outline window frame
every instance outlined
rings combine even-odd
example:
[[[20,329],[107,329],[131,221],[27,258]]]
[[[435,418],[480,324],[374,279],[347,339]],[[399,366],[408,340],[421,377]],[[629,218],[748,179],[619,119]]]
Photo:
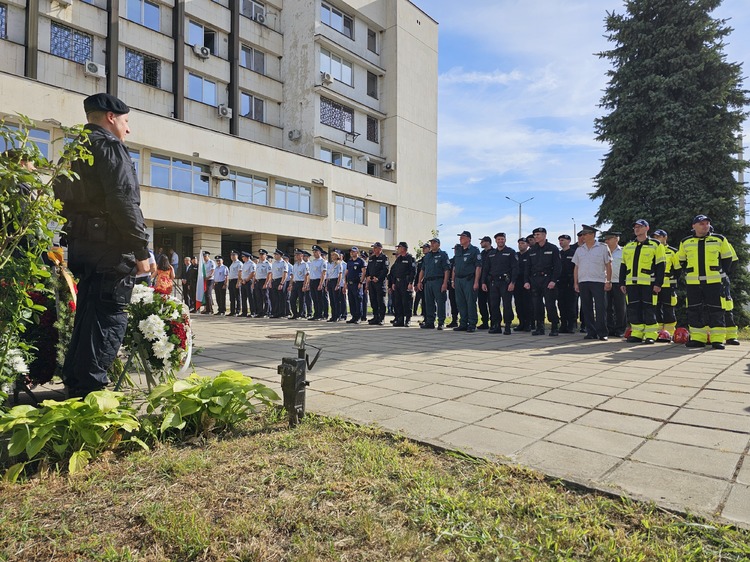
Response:
[[[241,44],[240,53],[240,66],[263,75],[266,75],[266,67],[265,63],[266,53],[263,51],[245,44]],[[258,69],[257,60],[258,55],[260,55],[262,69]],[[246,65],[242,64],[243,56],[246,62],[251,60],[251,65]]]
[[[368,27],[367,47],[368,51],[378,55],[378,32]],[[372,39],[372,45],[371,42],[371,37]]]
[[[185,97],[188,99],[214,107],[218,107],[218,83],[203,76],[192,72],[188,72],[187,90]],[[192,90],[191,78],[196,78],[202,80],[201,89],[201,99],[197,99],[191,96],[191,88]],[[210,103],[204,100],[206,89],[206,83],[213,85],[213,103]]]
[[[392,230],[392,223],[391,214],[392,216],[391,206],[384,204],[380,204],[379,217],[379,227],[384,230]]]
[[[354,40],[354,19],[353,17],[325,2],[321,2],[320,22],[324,24],[352,40]],[[339,28],[335,23],[334,17],[339,18],[341,22],[341,27]],[[325,12],[329,13],[327,17],[325,17]]]
[[[189,45],[193,46],[197,44],[208,48],[211,54],[211,55],[218,56],[218,31],[195,20],[188,18],[188,26],[187,41]],[[194,31],[198,34],[198,27],[200,30],[200,38],[192,32]],[[210,37],[210,41],[206,39]]]
[[[249,92],[244,91],[240,91],[240,116],[260,122],[265,124],[265,100]],[[251,116],[241,110],[244,108],[246,98],[249,98],[248,103],[251,110]],[[258,104],[261,108],[261,113],[260,117],[257,116]]]
[[[375,100],[379,99],[379,76],[367,70],[367,81],[366,85],[367,95]]]
[[[369,115],[368,114],[366,124],[366,139],[371,142],[379,144],[380,132],[380,121],[376,118]]]
[[[320,120],[321,124],[343,131],[350,134],[354,132],[354,109],[327,98],[321,95],[320,100]],[[324,120],[324,104],[328,106],[331,113],[335,112],[341,115],[339,119],[330,119]],[[336,122],[340,122],[341,126],[337,125]],[[349,116],[348,121],[344,116]],[[349,124],[349,128],[345,127]]]
[[[150,177],[150,185],[155,188],[166,189],[179,192],[206,196],[210,196],[210,173],[208,165],[197,163],[190,160],[165,155],[152,152],[149,159],[151,172]],[[161,170],[167,169],[167,186],[154,184],[154,169]],[[190,184],[187,190],[184,183],[175,187],[175,174],[183,178],[190,177]],[[155,159],[164,161],[169,160],[169,166],[161,162],[155,162]],[[205,190],[196,188],[205,184]]]
[[[5,126],[9,129],[16,131],[23,129],[28,132],[27,141],[35,145],[43,157],[49,160],[50,156],[50,149],[52,145],[52,134],[49,130],[37,127],[28,127],[24,125],[20,125],[10,122],[6,122]],[[0,138],[0,152],[13,148],[20,148],[14,144],[9,146],[3,138]]]
[[[222,179],[219,183],[219,198],[263,206],[268,206],[270,187],[270,183],[269,178],[255,175],[232,171],[228,179]],[[249,187],[249,196],[241,198],[238,194],[238,184]],[[224,189],[231,183],[232,197],[226,197],[223,193]],[[262,202],[259,198],[262,191]]]
[[[158,3],[148,0],[126,0],[126,17],[123,18],[158,32],[161,32],[161,7]],[[146,4],[156,8],[156,28],[148,24],[146,15]],[[139,4],[139,14],[138,19],[130,19],[131,11],[131,2]]]
[[[350,154],[345,153],[325,147],[320,147],[320,160],[345,169],[354,170],[354,157]]]
[[[334,208],[335,206],[334,217],[335,221],[340,222],[344,222],[357,225],[366,226],[366,204],[365,200],[348,196],[341,194],[334,194]]]
[[[280,209],[307,214],[312,214],[312,189],[308,187],[284,181],[276,181],[274,187],[274,207]],[[290,195],[295,196],[297,201],[296,209],[290,205]],[[283,193],[284,197],[284,206],[279,205],[279,195]],[[307,210],[303,210],[302,200],[307,199]]]
[[[320,48],[320,72],[324,73],[327,72],[336,80],[342,83],[353,87],[354,83],[354,66],[351,62],[324,48]],[[344,68],[348,69],[348,73],[349,81],[345,80],[344,72]],[[327,63],[323,60],[327,58]]]
[[[148,54],[126,47],[125,52],[125,78],[138,82],[142,84],[160,89],[161,87],[161,60]],[[141,80],[128,74],[129,70],[129,56],[140,58],[141,66]],[[146,82],[147,72],[147,63],[151,64],[156,63],[155,83]]]
[[[8,8],[6,3],[0,3],[0,39],[8,39],[7,30]]]
[[[240,13],[245,17],[254,21],[256,21],[257,16],[260,15],[266,17],[266,5],[256,0],[242,0],[242,4],[240,8]],[[245,6],[250,5],[252,8],[249,15],[246,12]]]
[[[50,27],[50,54],[84,65],[86,61],[92,61],[94,45],[94,40],[93,36],[69,26],[62,24],[56,21],[52,21]],[[62,31],[69,33],[67,51],[65,55],[60,52],[56,52],[56,47],[53,35],[56,28]],[[89,44],[88,52],[86,56],[76,57],[76,37],[87,39]]]

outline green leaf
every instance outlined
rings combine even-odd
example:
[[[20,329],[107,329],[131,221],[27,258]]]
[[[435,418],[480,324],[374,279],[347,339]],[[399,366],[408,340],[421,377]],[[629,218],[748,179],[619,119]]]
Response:
[[[14,432],[8,446],[9,455],[12,457],[18,455],[25,450],[27,444],[31,437],[28,427],[24,427],[22,428],[17,428]]]
[[[44,447],[48,441],[49,437],[34,435],[27,443],[25,448],[28,458],[31,459],[35,457]]]
[[[118,393],[106,390],[102,390],[89,393],[86,397],[85,401],[93,408],[95,407],[104,413],[116,409],[120,404],[119,398],[124,394],[117,392]]]
[[[142,440],[139,438],[135,436],[131,436],[129,440],[129,441],[133,442],[137,444],[143,449],[146,451],[150,450],[149,446]]]
[[[82,428],[80,431],[81,436],[86,444],[92,446],[98,445],[104,441],[101,434],[95,430],[90,428]]]
[[[91,458],[91,454],[85,450],[75,451],[72,455],[68,462],[69,473],[74,474],[85,468],[88,465]]]
[[[164,419],[161,426],[160,431],[163,432],[170,428],[175,428],[180,429],[184,428],[186,423],[180,415],[179,411],[172,411],[165,414]]]
[[[21,463],[17,463],[8,468],[4,474],[3,480],[10,483],[15,483],[26,465],[25,461]]]

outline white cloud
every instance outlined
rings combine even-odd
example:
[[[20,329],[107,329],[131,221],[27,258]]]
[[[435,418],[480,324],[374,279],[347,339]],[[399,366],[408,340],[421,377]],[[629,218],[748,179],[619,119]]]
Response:
[[[450,69],[447,73],[439,75],[439,84],[459,84],[482,85],[503,85],[521,80],[523,75],[517,70],[506,73],[496,70],[492,72],[465,71],[460,67]]]
[[[437,215],[439,223],[453,219],[459,216],[464,212],[464,208],[449,202],[439,202],[437,205]]]

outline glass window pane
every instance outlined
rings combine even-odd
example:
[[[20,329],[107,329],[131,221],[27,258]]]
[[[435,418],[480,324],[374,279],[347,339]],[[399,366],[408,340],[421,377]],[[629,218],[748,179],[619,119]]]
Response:
[[[320,160],[327,162],[332,162],[332,154],[330,150],[325,148],[321,148],[320,151]]]
[[[221,180],[219,186],[219,196],[222,198],[234,200],[235,199],[234,186],[234,182],[231,180]]]
[[[188,161],[180,160],[175,159],[173,162],[173,167],[176,168],[190,171],[191,169],[192,171],[192,162]]]
[[[330,15],[330,8],[322,3],[321,8],[321,22],[330,25],[331,16]]]
[[[254,119],[260,121],[264,121],[264,100],[256,98],[254,100],[254,111],[253,115]]]
[[[127,19],[136,22],[141,23],[141,4],[140,0],[127,0]]]
[[[341,204],[337,202],[335,206],[335,220],[339,221],[343,221],[344,209],[343,204]]]
[[[209,175],[199,174],[194,174],[193,193],[201,195],[209,195],[210,179]]]
[[[353,82],[352,79],[352,67],[350,63],[343,61],[342,64],[342,72],[341,81],[351,86]]]
[[[263,52],[255,50],[254,53],[254,59],[253,70],[261,74],[265,74],[265,55]]]
[[[238,201],[249,203],[253,202],[253,197],[252,188],[249,184],[242,182],[238,182],[236,186],[236,197]]]
[[[203,84],[203,80],[201,77],[191,74],[190,73],[188,84],[188,98],[198,101],[201,101],[202,97]]]
[[[148,2],[144,2],[144,25],[159,32],[160,28],[160,21],[159,6],[155,4]]]
[[[332,163],[337,166],[341,166],[342,164],[341,160],[342,156],[341,153],[335,152],[332,155],[331,163]]]
[[[203,45],[203,40],[204,36],[203,31],[203,26],[196,23],[192,21],[189,22],[188,39],[188,43],[191,45],[200,44],[198,45]]]
[[[278,208],[286,208],[286,192],[284,187],[277,184],[275,192],[275,206]]]
[[[246,117],[252,117],[251,112],[251,97],[245,93],[241,93],[241,102],[240,115]]]
[[[184,192],[191,192],[191,182],[192,176],[191,171],[174,167],[172,168],[172,178],[171,189]]]
[[[248,47],[242,46],[240,53],[240,65],[247,68],[250,68],[250,58],[252,54],[252,50]]]
[[[354,222],[354,207],[350,205],[346,205],[344,209],[344,221],[347,222]]]
[[[344,168],[351,169],[352,169],[352,157],[347,155],[342,155],[342,164],[341,164]]]
[[[215,106],[217,105],[216,98],[216,83],[204,79],[203,84],[203,103],[210,105]]]
[[[153,164],[153,159],[152,157],[151,176],[151,186],[169,189],[169,167],[158,166]]]
[[[159,164],[163,165],[168,166],[171,164],[171,159],[168,157],[152,154],[151,157],[151,161],[152,165],[155,164]]]
[[[311,198],[307,195],[300,195],[300,204],[299,211],[306,213],[311,213]]]
[[[341,29],[344,34],[345,35],[350,38],[353,38],[353,23],[352,19],[347,16],[343,16],[343,25]]]
[[[287,194],[287,209],[294,210],[299,210],[299,195],[296,190],[292,191],[290,190]]]
[[[331,57],[331,73],[334,78],[341,80],[341,64],[340,60],[336,57]]]
[[[334,10],[331,14],[330,18],[332,27],[340,31],[343,29],[343,19],[341,13]]]
[[[255,185],[253,188],[253,203],[263,205],[267,205],[267,189],[265,186],[261,186]]]
[[[328,52],[324,50],[321,50],[320,65],[320,72],[331,73],[331,65],[330,56]]]

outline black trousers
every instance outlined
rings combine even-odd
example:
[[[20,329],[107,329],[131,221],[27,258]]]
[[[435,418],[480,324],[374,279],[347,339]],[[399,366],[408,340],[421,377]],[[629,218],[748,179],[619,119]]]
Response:
[[[253,282],[248,282],[243,284],[239,287],[241,307],[241,311],[243,315],[252,314],[255,312],[253,289]]]
[[[417,315],[418,309],[421,302],[422,304],[422,315],[424,315],[424,291],[415,291],[413,304],[412,315]]]
[[[227,292],[226,287],[226,282],[224,281],[218,283],[214,283],[214,290],[216,298],[217,312],[221,314],[226,314],[226,296]]]
[[[331,307],[331,318],[335,320],[340,319],[342,315],[340,294],[341,288],[337,290],[338,278],[334,278],[332,279],[328,279],[326,283],[329,300]]]
[[[676,323],[676,317],[674,307],[672,303],[672,297],[674,296],[675,292],[673,287],[663,287],[659,294],[657,295],[656,312],[657,324],[671,324]]]
[[[560,328],[565,331],[575,331],[577,325],[578,309],[577,311],[578,295],[574,288],[572,280],[564,280],[559,283],[557,287],[558,291],[558,304],[560,319]]]
[[[607,325],[609,335],[624,334],[627,326],[626,313],[626,300],[625,295],[621,292],[620,283],[613,283],[610,291],[605,292],[605,296],[607,309]]]
[[[208,279],[210,280],[205,280],[205,290],[204,292],[205,308],[204,312],[211,313],[213,312],[214,296],[213,297],[215,283],[213,279]]]
[[[304,281],[294,281],[292,284],[292,289],[290,299],[290,305],[292,316],[295,317],[305,316],[305,294],[303,291]]]
[[[448,301],[450,302],[451,312],[451,323],[455,324],[459,323],[459,311],[457,302],[456,297],[456,293],[455,289],[449,279],[448,296]]]
[[[362,292],[358,281],[347,281],[347,293],[350,312],[353,320],[363,320],[362,311],[363,307]]]
[[[394,282],[395,288],[392,293],[395,319],[397,323],[403,323],[410,322],[411,320],[413,304],[413,291],[408,290],[408,280],[403,280]]]
[[[257,280],[253,291],[255,304],[255,314],[259,317],[270,315],[270,307],[268,299],[268,290],[263,288],[265,284],[265,280]]]
[[[269,297],[271,301],[271,317],[280,317],[284,315],[285,311],[285,301],[286,297],[283,290],[282,277],[272,279],[269,291]]]
[[[368,304],[368,293],[364,284],[361,289],[361,313],[360,320],[364,321],[367,320]]]
[[[653,303],[653,290],[651,285],[627,285],[627,318],[632,330],[632,335],[636,337],[654,337],[657,330],[656,314],[655,307]]]
[[[479,294],[486,294],[489,300],[489,315],[491,327],[499,327],[504,322],[505,326],[510,326],[514,318],[512,303],[512,299],[513,293],[508,291],[508,281],[501,279],[489,280],[487,294],[482,291]]]
[[[600,282],[579,282],[579,287],[581,302],[581,307],[584,317],[587,334],[591,336],[602,337],[608,336],[608,332],[606,320],[606,307],[604,283]]]
[[[386,288],[385,281],[380,281],[376,283],[371,281],[367,282],[368,289],[368,293],[370,296],[370,300],[373,311],[373,319],[376,321],[383,321],[386,313],[386,306],[385,302]],[[365,312],[362,316],[366,316]]]
[[[304,304],[303,315],[310,318],[313,314],[313,301],[311,289],[303,293],[304,299]],[[311,283],[312,285],[312,280]]]
[[[232,279],[228,281],[229,289],[230,311],[229,313],[233,315],[238,313],[240,309],[240,294],[238,286],[238,279]]]
[[[188,306],[189,310],[194,308],[195,294],[195,289],[190,283],[184,282],[183,286],[182,284],[183,302]]]
[[[134,284],[134,277],[120,275],[114,272],[97,273],[93,271],[82,276],[78,284],[77,304],[72,336],[65,360],[62,373],[63,382],[68,388],[70,396],[84,396],[89,392],[100,389],[109,382],[107,373],[115,359],[125,336],[128,318],[125,308],[129,304]]]
[[[537,327],[544,327],[545,311],[546,309],[547,317],[553,326],[559,326],[559,318],[556,303],[558,292],[557,287],[549,290],[550,276],[546,275],[537,275],[531,277],[531,286],[533,309],[533,318]]]
[[[477,293],[477,300],[480,319],[482,324],[487,324],[491,322],[491,315],[489,309],[489,293],[486,293],[480,289]]]
[[[314,310],[313,317],[316,318],[324,318],[324,306],[327,299],[324,299],[325,287],[325,283],[323,283],[323,287],[321,291],[319,288],[321,284],[321,279],[310,279],[310,293],[312,298]]]
[[[712,332],[725,327],[724,316],[724,311],[722,307],[721,300],[723,290],[721,282],[712,284],[692,285],[687,285],[687,317],[692,339],[694,330],[701,330],[707,327],[712,330]]]
[[[513,298],[515,303],[516,314],[519,321],[519,326],[523,329],[527,329],[532,325],[533,309],[531,293],[531,289],[524,289],[522,281],[516,283],[513,294]]]

